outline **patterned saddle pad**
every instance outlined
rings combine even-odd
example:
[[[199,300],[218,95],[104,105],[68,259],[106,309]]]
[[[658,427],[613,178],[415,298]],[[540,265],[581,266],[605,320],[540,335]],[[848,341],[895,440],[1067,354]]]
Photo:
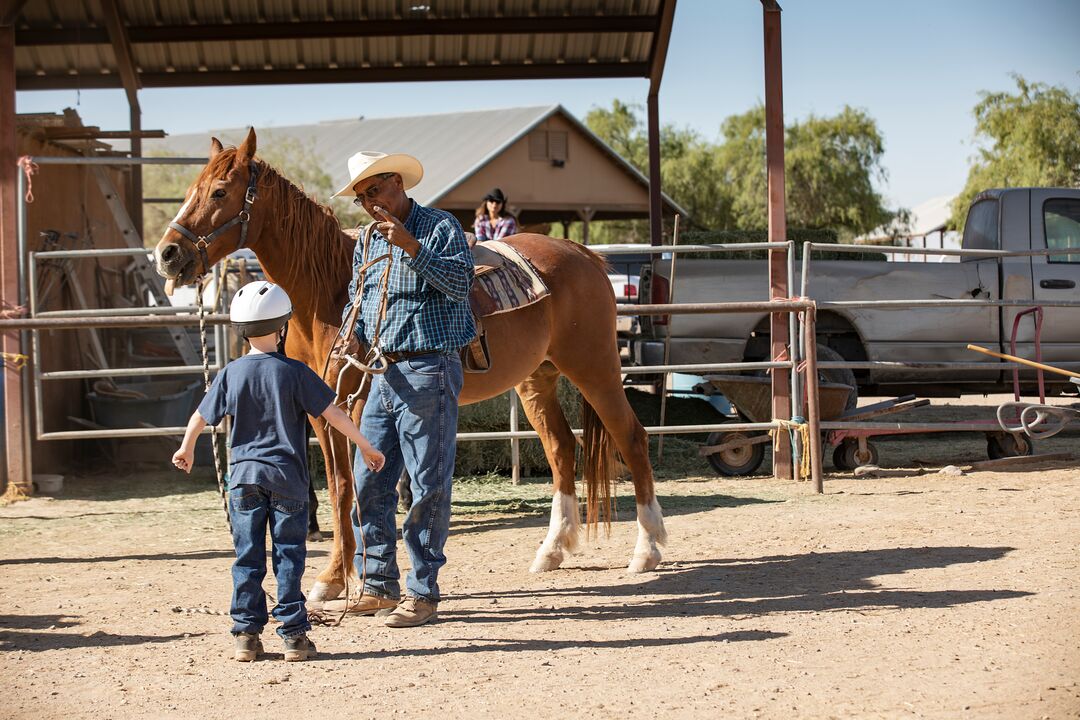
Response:
[[[550,291],[530,262],[511,246],[501,241],[484,241],[476,244],[473,248],[475,275],[470,297],[470,304],[475,314],[481,318],[500,313],[513,311],[537,302],[550,294]]]

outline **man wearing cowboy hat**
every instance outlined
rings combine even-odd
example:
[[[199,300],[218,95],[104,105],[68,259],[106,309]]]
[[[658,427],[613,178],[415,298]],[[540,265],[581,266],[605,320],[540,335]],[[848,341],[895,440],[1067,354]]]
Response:
[[[348,160],[350,180],[335,196],[355,195],[354,201],[376,220],[366,257],[369,261],[389,252],[392,257],[384,315],[380,284],[387,260],[373,265],[364,275],[364,288],[357,290],[364,243],[358,242],[354,259],[354,272],[344,317],[348,317],[354,300],[360,303],[355,330],[358,339],[370,348],[376,340],[388,364],[385,374],[374,375],[361,420],[361,431],[387,458],[381,470],[373,471],[359,458],[354,468],[360,515],[353,511],[354,533],[362,533],[366,549],[366,581],[361,598],[347,600],[350,613],[375,614],[393,608],[384,623],[392,628],[421,625],[434,618],[440,595],[436,576],[446,560],[443,550],[449,532],[452,475],[455,461],[458,398],[464,378],[458,352],[476,334],[467,299],[475,268],[461,224],[446,211],[424,207],[405,194],[423,178],[421,163],[410,155],[360,151]],[[411,563],[402,596],[396,559],[396,484],[404,469],[410,475],[414,501],[403,523],[402,535]],[[358,575],[365,570],[356,556]]]

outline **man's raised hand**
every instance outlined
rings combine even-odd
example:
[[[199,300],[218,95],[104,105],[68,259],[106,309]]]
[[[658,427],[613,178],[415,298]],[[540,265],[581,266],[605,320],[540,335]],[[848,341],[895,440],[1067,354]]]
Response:
[[[376,228],[390,244],[400,247],[411,257],[415,257],[419,249],[419,244],[411,234],[405,228],[402,222],[385,209],[376,205],[372,210],[378,221]]]

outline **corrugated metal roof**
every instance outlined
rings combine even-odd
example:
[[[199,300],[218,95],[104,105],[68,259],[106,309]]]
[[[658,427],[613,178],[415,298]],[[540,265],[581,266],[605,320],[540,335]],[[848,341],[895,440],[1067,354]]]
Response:
[[[219,2],[116,0],[120,21],[141,87],[281,83],[364,82],[454,79],[557,77],[649,77],[658,47],[666,46],[665,11],[672,11],[675,0],[311,0],[223,0]],[[23,89],[122,87],[120,69],[106,19],[95,16],[96,4],[77,0],[26,3],[15,22],[17,87]]]
[[[418,158],[425,168],[424,178],[409,194],[423,205],[437,205],[441,198],[550,116],[559,112],[607,154],[616,165],[647,188],[647,179],[560,105],[552,105],[399,117],[342,119],[314,124],[257,129],[264,145],[268,137],[291,137],[309,146],[319,156],[336,188],[348,182],[346,159],[359,150],[408,153]],[[239,144],[248,128],[223,128],[195,134],[175,135],[162,140],[144,140],[143,147],[145,155],[163,150],[192,157],[205,156],[211,134],[227,144]],[[665,195],[663,200],[672,210],[685,216],[686,212]]]

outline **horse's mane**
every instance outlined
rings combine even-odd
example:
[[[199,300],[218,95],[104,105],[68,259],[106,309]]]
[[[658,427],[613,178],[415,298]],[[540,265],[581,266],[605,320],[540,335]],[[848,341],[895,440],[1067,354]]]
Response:
[[[274,278],[283,285],[293,289],[301,287],[310,288],[314,298],[332,299],[344,289],[351,275],[353,250],[356,244],[342,229],[332,209],[317,202],[265,161],[255,157],[260,170],[257,186],[259,200],[277,209],[278,216],[267,221],[277,223],[273,232],[282,240],[282,247],[273,249],[287,257],[285,276]],[[224,178],[234,166],[236,148],[226,148],[208,162],[197,180],[198,187],[209,187],[208,180]]]

